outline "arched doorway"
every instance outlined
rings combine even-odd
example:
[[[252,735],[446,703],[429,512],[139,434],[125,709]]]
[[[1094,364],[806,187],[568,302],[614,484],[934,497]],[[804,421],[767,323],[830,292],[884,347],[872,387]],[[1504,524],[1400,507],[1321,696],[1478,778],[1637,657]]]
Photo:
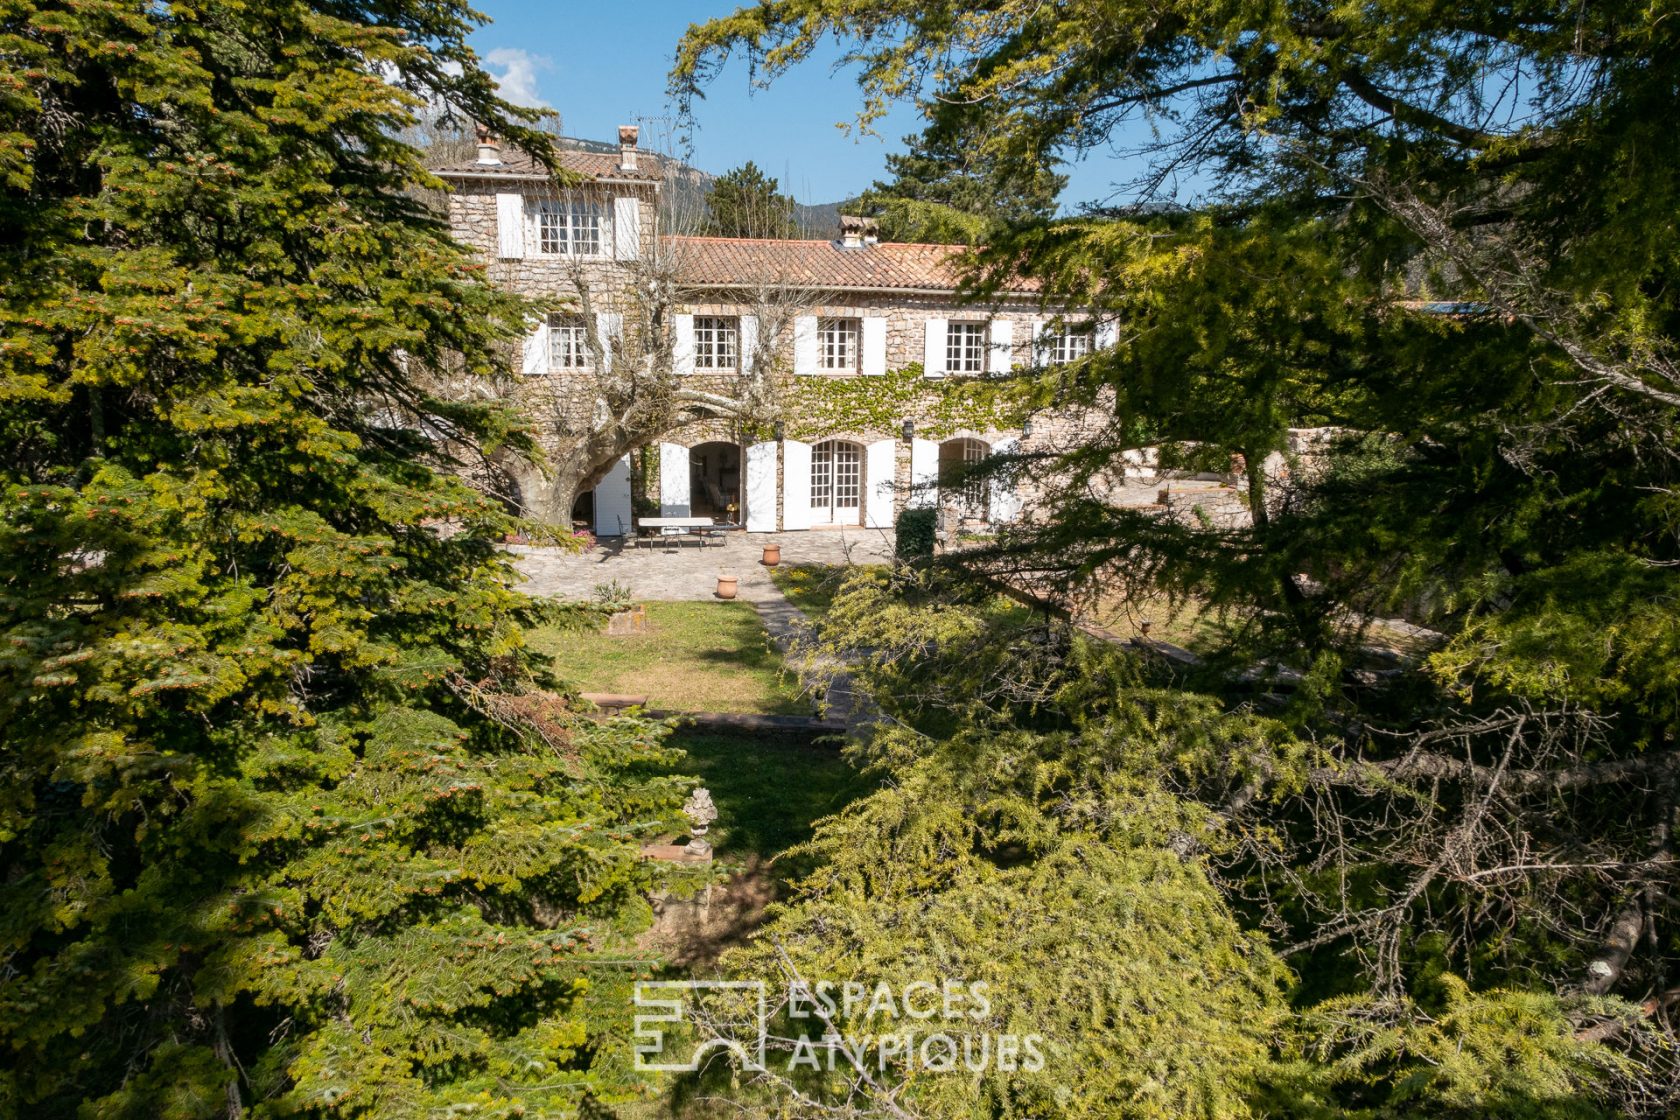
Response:
[[[811,521],[813,525],[858,525],[862,521],[863,467],[863,449],[860,444],[839,440],[829,440],[814,446],[811,455]]]
[[[700,444],[689,451],[690,479],[690,506],[694,515],[737,520],[741,506],[741,449],[738,444],[722,441],[713,441]]]
[[[974,438],[957,438],[940,443],[938,469],[939,491],[942,503],[955,509],[962,518],[986,520],[988,516],[988,488],[984,479],[975,476],[974,471],[991,450],[986,443]]]

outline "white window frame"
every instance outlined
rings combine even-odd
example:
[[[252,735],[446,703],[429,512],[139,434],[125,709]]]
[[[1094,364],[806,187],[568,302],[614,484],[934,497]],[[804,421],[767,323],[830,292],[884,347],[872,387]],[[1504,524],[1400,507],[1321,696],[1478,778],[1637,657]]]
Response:
[[[582,316],[550,315],[547,322],[547,372],[555,373],[587,371],[591,366],[586,325]]]
[[[603,255],[606,239],[603,207],[598,203],[573,200],[541,200],[536,203],[534,219],[534,241],[538,255],[550,257],[598,257]]]
[[[739,370],[740,336],[740,319],[735,316],[696,315],[693,320],[693,354],[695,371],[708,373],[735,372]]]
[[[1089,325],[1079,326],[1065,326],[1060,330],[1050,334],[1045,341],[1050,364],[1066,364],[1085,358],[1094,348],[1094,328]]]
[[[987,323],[983,321],[952,320],[947,323],[946,340],[945,371],[954,374],[984,375],[987,371],[988,348],[989,344]]]
[[[818,370],[824,373],[858,373],[861,368],[861,322],[858,318],[825,317],[818,320]]]

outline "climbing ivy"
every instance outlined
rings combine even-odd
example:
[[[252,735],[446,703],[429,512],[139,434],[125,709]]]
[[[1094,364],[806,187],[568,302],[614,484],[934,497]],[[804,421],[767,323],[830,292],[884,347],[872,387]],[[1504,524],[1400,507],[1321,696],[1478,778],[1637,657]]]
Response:
[[[1018,428],[1034,406],[1029,387],[1016,379],[925,378],[921,363],[914,363],[878,376],[850,378],[803,377],[794,379],[786,399],[786,436],[807,441],[834,432],[897,430],[906,418],[914,421],[918,436],[939,441],[965,430],[982,431]]]

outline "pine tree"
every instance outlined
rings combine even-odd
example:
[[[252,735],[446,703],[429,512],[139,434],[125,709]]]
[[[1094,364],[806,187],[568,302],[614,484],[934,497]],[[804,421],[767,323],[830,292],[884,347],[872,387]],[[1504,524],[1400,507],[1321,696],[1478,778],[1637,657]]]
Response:
[[[497,544],[508,527],[496,506],[453,479],[439,450],[453,442],[519,438],[509,416],[425,399],[408,375],[424,365],[494,375],[521,329],[520,302],[493,289],[419,193],[439,186],[398,137],[423,102],[448,104],[540,149],[463,43],[474,17],[459,3],[64,4],[12,3],[0,17],[0,340],[0,727],[0,858],[4,865],[1,1112],[34,1116],[421,1115],[470,1104],[476,1115],[571,1115],[589,1101],[642,1093],[624,1052],[627,940],[645,919],[648,878],[632,833],[672,813],[678,790],[652,766],[670,758],[657,726],[576,724],[520,640],[531,613]]]
[[[1002,227],[1051,218],[1068,177],[1041,166],[1018,168],[988,159],[983,151],[942,134],[936,127],[921,135],[905,138],[910,150],[886,156],[890,179],[875,182],[857,201],[858,213],[878,217],[882,239],[893,241],[980,245]]]
[[[780,192],[778,180],[767,176],[750,159],[746,164],[725,173],[714,180],[706,200],[707,212],[706,231],[713,236],[784,239],[796,236],[799,228],[795,215],[795,203],[791,197]]]

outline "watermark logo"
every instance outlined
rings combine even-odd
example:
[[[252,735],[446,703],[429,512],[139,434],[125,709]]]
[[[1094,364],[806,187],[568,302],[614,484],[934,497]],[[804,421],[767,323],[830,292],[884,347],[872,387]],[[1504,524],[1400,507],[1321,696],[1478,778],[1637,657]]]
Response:
[[[761,981],[645,981],[636,983],[634,1005],[650,1013],[636,1015],[634,1022],[635,1069],[650,1072],[695,1072],[710,1053],[732,1052],[745,1071],[764,1072],[769,1016],[766,987]],[[695,1014],[710,997],[724,996],[743,1004],[753,1020],[745,1040],[709,1031],[710,1024],[698,1021]],[[667,1052],[673,1041],[680,1049]]]
[[[988,1070],[1037,1072],[1044,1066],[1043,1036],[990,1031],[994,1009],[987,983],[948,979],[938,982],[918,981],[903,985],[795,981],[774,993],[761,981],[644,981],[635,986],[635,1061],[638,1071],[694,1072],[710,1054],[732,1054],[743,1071],[762,1073],[775,1064],[789,1071],[835,1069],[982,1073]],[[779,1033],[770,1032],[773,1018]]]

